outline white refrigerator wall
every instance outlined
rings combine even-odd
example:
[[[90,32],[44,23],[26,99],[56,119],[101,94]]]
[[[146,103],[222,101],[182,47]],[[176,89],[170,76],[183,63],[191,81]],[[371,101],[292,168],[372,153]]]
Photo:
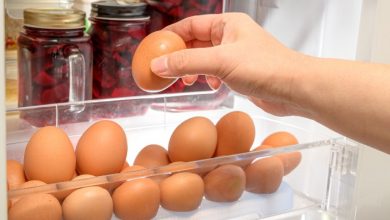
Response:
[[[306,54],[317,56],[345,58],[348,59],[354,59],[356,55],[357,44],[359,32],[362,7],[363,0],[345,0],[341,1],[337,0],[250,0],[246,1],[236,0],[230,0],[227,5],[228,11],[238,11],[247,13],[253,17],[259,24],[284,44],[290,48],[300,51]]]
[[[385,220],[389,219],[390,213],[390,172],[387,171],[390,166],[390,155],[379,152],[370,148],[365,148],[361,150],[360,159],[358,167],[357,192],[357,205],[356,214],[357,220],[373,219],[380,220]],[[361,60],[384,63],[390,64],[390,1],[386,0],[365,0],[363,10],[359,37],[357,54],[356,58]]]

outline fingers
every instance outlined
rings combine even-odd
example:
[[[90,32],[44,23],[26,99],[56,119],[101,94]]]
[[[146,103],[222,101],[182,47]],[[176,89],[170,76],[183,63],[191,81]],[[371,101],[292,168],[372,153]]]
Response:
[[[186,76],[181,78],[183,83],[188,86],[190,86],[194,84],[198,77],[197,75],[192,75],[190,76]]]
[[[211,88],[214,90],[218,90],[220,87],[222,83],[220,79],[216,77],[210,76],[206,76],[206,79],[209,86]]]
[[[193,40],[191,41],[187,41],[186,43],[186,47],[189,48],[200,48],[211,47],[213,46],[211,42],[209,41],[205,41]]]
[[[151,62],[151,70],[156,74],[162,77],[181,77],[189,75],[195,75],[200,73],[220,77],[219,72],[221,68],[222,62],[218,62],[220,56],[218,54],[218,47],[211,47],[209,48],[201,48],[187,49],[179,51],[153,59]]]
[[[209,15],[202,15],[186,18],[178,22],[168,26],[163,29],[172,31],[180,35],[185,42],[194,40],[215,42],[219,37],[219,42],[222,37],[223,26],[223,16],[216,14],[211,14]],[[221,26],[222,28],[218,28]]]

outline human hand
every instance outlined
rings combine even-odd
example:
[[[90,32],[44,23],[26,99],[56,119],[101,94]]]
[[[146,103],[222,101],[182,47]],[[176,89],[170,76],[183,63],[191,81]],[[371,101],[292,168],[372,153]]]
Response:
[[[152,71],[162,77],[182,77],[184,83],[191,84],[196,80],[198,74],[205,74],[211,88],[217,89],[222,81],[234,90],[249,97],[253,102],[264,110],[276,115],[302,115],[304,111],[293,101],[294,82],[297,75],[295,69],[304,61],[304,56],[285,47],[264,30],[246,14],[238,13],[227,13],[218,15],[204,15],[187,18],[165,28],[180,35],[187,44],[188,49],[172,53],[152,60],[151,65]]]

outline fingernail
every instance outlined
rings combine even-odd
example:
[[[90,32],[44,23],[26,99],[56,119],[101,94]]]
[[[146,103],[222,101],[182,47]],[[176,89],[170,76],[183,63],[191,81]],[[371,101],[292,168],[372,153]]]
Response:
[[[167,75],[168,65],[168,61],[167,56],[163,56],[156,58],[151,61],[151,69],[155,74],[162,75]]]
[[[218,90],[221,86],[221,82],[220,81],[213,78],[209,78],[207,81],[208,84],[210,88],[214,90]]]
[[[196,81],[190,80],[192,79],[182,78],[182,81],[184,85],[189,86],[193,85],[195,82]]]

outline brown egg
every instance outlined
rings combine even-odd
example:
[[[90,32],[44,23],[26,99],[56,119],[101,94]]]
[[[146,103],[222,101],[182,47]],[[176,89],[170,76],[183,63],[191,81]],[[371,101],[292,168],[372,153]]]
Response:
[[[123,165],[121,170],[122,170],[129,166],[129,164],[126,160],[125,163]]]
[[[184,172],[175,174],[165,179],[160,183],[161,197],[161,203],[162,207],[168,210],[182,212],[187,211],[191,211],[197,209],[200,205],[203,197],[204,191],[204,184],[202,179],[198,174]]]
[[[142,40],[137,48],[133,57],[132,64],[132,72],[134,80],[139,87],[144,90],[148,92],[158,92],[165,89],[174,83],[177,80],[174,78],[162,78],[158,76],[152,72],[150,66],[151,60],[160,56],[179,50],[186,49],[186,45],[182,38],[173,32],[164,30],[156,31],[152,33],[147,36]]]
[[[155,217],[158,211],[160,203],[160,190],[158,184],[152,180],[147,178],[142,179],[138,179],[129,181],[124,183],[115,190],[112,196],[114,204],[114,212],[117,217],[121,219],[135,219],[140,220],[147,219],[151,219]]]
[[[26,176],[28,180],[40,180],[47,183],[52,183],[66,181],[72,179],[75,170],[76,162],[73,146],[66,133],[62,129],[52,126],[48,126],[40,129],[34,133],[27,144],[24,156],[24,168]]]
[[[36,187],[44,185],[45,185],[47,184],[39,180],[31,180],[29,181],[28,181],[18,186],[16,189],[22,189]],[[19,199],[20,198],[16,198],[11,200],[12,204],[15,204]]]
[[[52,193],[60,202],[61,204],[65,198],[73,192],[75,191],[75,189],[71,189],[69,190],[60,190],[56,192]],[[76,176],[70,181],[77,181],[75,180],[85,179],[89,178],[94,177],[93,175],[85,174],[82,175]]]
[[[153,144],[145,147],[139,152],[134,161],[134,165],[138,165],[142,166],[146,168],[152,168],[167,165],[170,163],[168,153],[166,149],[159,145]]]
[[[91,178],[95,177],[95,176],[88,174],[82,174],[84,175],[80,175],[72,179],[72,181],[75,181],[85,179]],[[107,190],[107,191],[111,193],[113,189],[112,188],[113,183],[108,183],[99,185],[98,186],[103,188]],[[70,190],[70,192],[72,192],[75,190]]]
[[[231,163],[230,164],[234,165],[239,166],[244,169],[255,160],[251,159],[243,159],[245,160],[241,160]],[[274,148],[268,145],[262,145],[258,147],[253,150],[254,151],[264,150],[269,149],[270,149]]]
[[[84,220],[88,219],[99,220],[107,220],[111,219],[113,212],[113,202],[111,197],[108,191],[100,187],[94,186],[78,189],[71,193],[63,202],[62,206],[63,210],[63,214],[64,220]]]
[[[125,162],[127,153],[127,142],[125,133],[121,126],[112,121],[106,120],[97,122],[91,126],[83,133],[78,142],[76,150],[77,166],[77,170],[79,174],[89,174],[98,176],[116,173],[120,172]]]
[[[216,126],[218,133],[218,141],[217,145],[216,156],[228,155],[242,153],[249,151],[254,141],[255,135],[255,126],[253,121],[249,115],[243,112],[239,111],[235,111],[227,114],[222,117],[218,122]]]
[[[177,162],[173,162],[165,166],[163,166],[165,167],[160,169],[164,169],[162,170],[167,171],[167,169],[172,172],[177,172],[181,170],[181,168],[180,167],[176,168],[176,165],[182,164],[186,162],[179,161],[175,161]],[[169,174],[165,174],[169,172],[164,172],[166,173],[150,177],[153,180],[157,183],[159,184],[165,179],[171,175]]]
[[[8,220],[62,220],[62,209],[60,204],[58,200],[54,196],[47,194],[32,194],[23,197],[13,204],[9,211],[8,216]]]
[[[47,184],[39,180],[31,180],[22,184],[18,187],[19,189],[24,188],[38,187],[39,186],[45,185]],[[63,202],[61,201],[72,192],[75,190],[66,190],[64,191],[58,191],[51,193],[54,197],[55,197],[61,202]],[[19,199],[15,199],[14,201],[13,199],[13,203],[14,203]],[[78,177],[74,177],[76,178],[80,177],[79,175]],[[74,180],[73,178],[72,181]]]
[[[35,187],[39,186],[46,185],[46,183],[39,180],[31,180],[29,181],[28,181],[22,184],[18,187],[18,189],[27,188]]]
[[[278,147],[290,145],[298,144],[298,141],[296,137],[290,133],[285,131],[280,131],[271,134],[264,139],[262,143],[262,145],[268,145],[274,147]]]
[[[137,165],[132,165],[134,166],[129,166],[122,170],[121,173],[136,171],[146,169],[145,167]]]
[[[181,123],[174,131],[170,139],[169,144],[168,151],[169,157],[172,162],[179,161],[184,161],[184,162],[197,160],[211,158],[215,152],[217,141],[217,132],[216,128],[212,122],[208,119],[204,117],[193,117]]]
[[[82,174],[84,175],[80,175],[73,178],[72,181],[81,180],[82,179],[86,179],[90,178],[95,177],[95,176],[88,174]]]
[[[257,147],[252,151],[258,151],[272,149],[273,147],[269,145],[261,145]]]
[[[289,153],[285,153],[274,156],[277,157],[282,160],[284,167],[284,175],[288,175],[292,171],[300,164],[302,157],[301,152],[293,152]]]
[[[7,160],[7,182],[9,185],[10,189],[14,189],[25,182],[26,182],[23,166],[22,164],[15,160]]]
[[[27,188],[36,187],[44,185],[46,185],[47,184],[43,182],[38,180],[30,180],[19,186],[18,188]],[[57,191],[50,194],[57,198],[61,203],[63,199],[73,191],[74,190],[68,190],[64,191]],[[19,199],[17,199],[13,201],[13,203],[18,200]]]
[[[241,196],[245,189],[246,182],[246,178],[245,173],[241,167],[233,165],[222,165],[209,173],[204,177],[205,191],[205,197],[209,200],[217,202],[232,202],[238,200]]]
[[[8,211],[10,209],[11,205],[12,204],[10,200],[7,199],[8,207]],[[9,189],[9,185],[7,181],[7,193]]]
[[[44,185],[45,185],[47,184],[39,180],[31,180],[29,181],[28,181],[18,186],[16,189],[22,189],[36,187]],[[18,198],[12,200],[12,204],[13,204],[18,200],[20,199]]]
[[[249,165],[245,170],[246,176],[246,190],[253,193],[264,194],[272,193],[276,191],[279,187],[281,183],[284,174],[283,165],[282,161],[278,158],[274,157],[269,157],[262,159],[258,160]]]
[[[298,141],[296,137],[292,134],[288,132],[282,131],[278,132],[276,132],[270,135],[263,140],[263,144],[265,144],[269,145],[273,147],[281,147],[285,146],[298,144]],[[284,166],[284,175],[288,175],[293,170],[300,164],[302,157],[301,153],[299,152],[293,152],[289,153],[285,153],[277,155],[276,156],[280,158],[283,162]]]
[[[120,173],[124,173],[137,171],[146,169],[145,167],[136,165],[131,165],[133,166],[129,166],[123,169]],[[114,190],[119,186],[125,182],[126,181],[117,181],[119,182],[115,182],[110,184],[111,188],[111,190]],[[154,180],[154,177],[150,177],[150,178]]]
[[[184,167],[179,164],[185,164],[184,166],[186,170],[185,171],[197,174],[202,177],[204,176],[215,168],[218,165],[199,166],[196,164],[188,165],[189,163],[181,161],[175,161],[177,162],[173,162],[166,166],[166,168],[170,171],[175,173],[184,171],[183,168]],[[165,178],[170,176],[169,174],[166,175],[162,175],[157,177],[164,177],[165,180]]]

